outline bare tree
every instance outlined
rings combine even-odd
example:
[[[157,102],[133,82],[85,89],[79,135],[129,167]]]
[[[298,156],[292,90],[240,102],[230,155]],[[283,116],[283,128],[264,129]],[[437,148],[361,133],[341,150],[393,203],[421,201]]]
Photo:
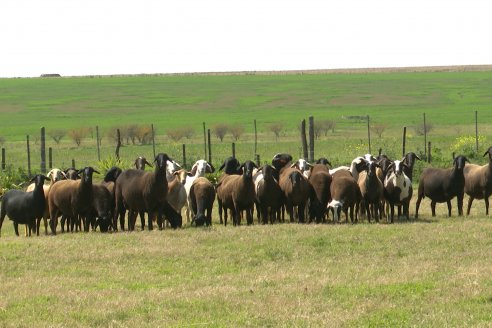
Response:
[[[245,130],[243,126],[239,124],[236,124],[230,127],[230,132],[232,136],[235,141],[239,140],[240,136],[241,137]]]
[[[378,123],[380,124],[373,124],[371,127],[372,131],[380,138],[381,138],[388,125],[386,124]]]
[[[275,122],[273,123],[272,123],[268,126],[269,130],[275,134],[276,140],[277,142],[278,140],[278,139],[282,130],[283,130],[283,123],[279,122]]]
[[[66,131],[61,129],[55,129],[53,130],[48,130],[48,136],[49,136],[54,140],[56,144],[59,144],[62,138],[66,135]]]
[[[336,125],[335,121],[331,120],[321,120],[321,122],[322,130],[325,136],[327,135],[328,131],[332,131],[333,134]]]
[[[150,125],[142,125],[138,127],[136,133],[136,137],[139,143],[143,145],[148,144],[150,144],[152,139],[152,129]]]
[[[166,133],[167,135],[172,141],[177,142],[183,138],[184,137],[183,130],[182,128],[176,128],[172,129],[168,129]]]
[[[215,124],[213,128],[214,134],[215,134],[217,138],[219,138],[222,143],[223,139],[229,130],[229,125],[227,124],[221,123],[217,123],[219,124]]]
[[[77,147],[79,147],[83,138],[86,138],[89,133],[89,132],[88,128],[84,127],[80,128],[78,128],[70,130],[69,130],[68,134],[72,140],[76,143]]]
[[[417,124],[414,128],[416,134],[421,136],[425,134],[427,134],[432,130],[434,126],[432,123],[428,122],[426,122],[425,127],[423,123],[419,124]]]
[[[183,136],[188,139],[191,139],[195,133],[194,129],[193,128],[188,126],[188,127],[181,128],[183,129]]]

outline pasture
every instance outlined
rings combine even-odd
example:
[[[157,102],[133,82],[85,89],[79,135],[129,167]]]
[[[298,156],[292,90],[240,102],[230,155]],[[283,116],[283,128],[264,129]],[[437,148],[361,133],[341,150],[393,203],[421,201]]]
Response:
[[[11,221],[4,219],[0,242],[0,327],[103,326],[119,327],[244,326],[432,326],[490,326],[492,322],[492,221],[486,216],[483,201],[475,201],[470,216],[457,217],[456,200],[452,200],[453,216],[447,219],[445,203],[438,205],[437,218],[431,218],[428,198],[421,203],[418,220],[413,219],[419,172],[429,163],[417,162],[409,221],[401,220],[394,224],[293,224],[258,225],[236,227],[219,225],[216,203],[212,227],[109,233],[71,233],[27,238],[15,237]],[[68,129],[99,126],[102,132],[102,161],[98,163],[94,136],[86,137],[78,147],[66,136],[58,145],[47,137],[47,146],[53,147],[55,167],[67,167],[74,158],[78,166],[106,167],[116,147],[105,131],[115,126],[133,123],[154,125],[156,129],[156,151],[168,153],[180,163],[182,143],[187,145],[188,165],[203,156],[202,121],[210,128],[217,123],[240,123],[247,129],[236,143],[236,153],[239,160],[254,159],[252,120],[258,121],[258,149],[262,162],[269,162],[276,152],[286,152],[301,157],[298,123],[309,116],[336,121],[335,130],[316,140],[315,157],[327,156],[335,166],[349,163],[354,157],[367,152],[367,122],[346,117],[370,115],[372,123],[388,125],[381,138],[373,134],[371,141],[373,153],[380,147],[392,158],[401,157],[401,135],[403,126],[408,126],[406,150],[423,153],[424,140],[411,128],[421,123],[423,112],[434,127],[428,137],[433,144],[433,166],[451,166],[451,151],[464,152],[476,163],[484,163],[483,153],[492,143],[492,113],[489,109],[492,72],[447,72],[293,75],[100,77],[46,79],[0,79],[0,136],[4,137],[8,166],[26,169],[25,135],[31,135],[33,172],[39,171],[39,129]],[[125,144],[120,151],[123,167],[129,167],[138,154],[152,159],[152,145]],[[213,163],[217,168],[222,160],[231,154],[231,138],[228,134],[222,143],[213,137]],[[167,129],[191,125],[196,133],[189,139],[171,141],[166,134]],[[457,139],[474,134],[474,111],[478,111],[480,141],[478,155],[474,150],[474,140],[458,144]],[[272,122],[283,122],[284,129],[278,141],[267,127]]]

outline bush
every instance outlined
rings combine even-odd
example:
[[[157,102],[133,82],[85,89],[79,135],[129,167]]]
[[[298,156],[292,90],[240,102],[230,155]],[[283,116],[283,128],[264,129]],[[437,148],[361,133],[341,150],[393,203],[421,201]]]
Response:
[[[8,165],[4,171],[0,171],[0,196],[4,194],[7,191],[11,189],[22,189],[24,184],[28,181],[28,174],[24,169],[20,168],[14,169],[12,165]]]
[[[481,156],[476,152],[476,141],[475,136],[461,136],[456,138],[454,143],[450,146],[450,150],[456,154],[456,156],[460,155],[464,155],[469,159],[473,159]],[[482,144],[486,142],[486,137],[479,134],[478,139],[479,144]]]

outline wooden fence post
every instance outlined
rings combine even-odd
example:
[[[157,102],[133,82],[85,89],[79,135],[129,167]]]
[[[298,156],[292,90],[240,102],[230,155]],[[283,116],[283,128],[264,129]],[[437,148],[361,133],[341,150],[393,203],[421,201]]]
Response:
[[[27,157],[28,171],[28,175],[30,178],[31,174],[31,169],[30,152],[29,135],[26,136],[27,146]]]
[[[182,155],[183,159],[182,166],[184,169],[186,166],[186,148],[185,144],[182,144]]]
[[[49,165],[50,171],[53,167],[52,154],[52,147],[49,147],[48,151]]]
[[[256,156],[257,152],[257,123],[255,118],[254,120],[254,153]]]
[[[45,129],[43,126],[41,129],[40,151],[41,155],[41,161],[40,165],[41,173],[46,174],[46,151],[45,146],[46,148],[45,137]]]
[[[314,163],[314,118],[315,117],[311,116],[309,118],[309,161],[312,163]]]
[[[405,151],[406,149],[406,127],[404,127],[403,130],[402,148],[402,156],[404,157],[406,153]]]
[[[206,129],[205,122],[203,122],[203,130],[204,146],[204,157],[206,160],[207,156],[207,142]]]
[[[424,156],[427,157],[427,139],[426,122],[426,115],[427,114],[423,113],[424,132]]]
[[[2,170],[5,170],[6,168],[6,152],[5,148],[2,148],[1,155],[2,156],[1,159],[1,166]]]
[[[370,127],[370,118],[368,114],[367,116],[367,125],[368,141],[368,151],[370,155],[371,153],[371,144]]]
[[[308,160],[308,149],[306,133],[306,122],[304,118],[301,123],[301,139],[303,154],[303,158],[304,160]]]
[[[235,148],[235,144],[233,141],[232,146],[232,157],[236,158],[234,157],[237,157],[235,155],[236,153]]]
[[[75,159],[72,158],[72,167],[75,168]]]
[[[155,133],[153,124],[151,124],[152,141],[153,151],[154,158],[156,157],[155,146]]]
[[[479,112],[475,111],[475,126],[476,142],[476,152],[478,155],[478,113]]]
[[[119,129],[117,129],[117,144],[115,152],[115,154],[118,161],[120,158],[119,150],[121,146],[121,134]]]
[[[259,168],[260,166],[260,155],[258,154],[255,155],[256,164]]]

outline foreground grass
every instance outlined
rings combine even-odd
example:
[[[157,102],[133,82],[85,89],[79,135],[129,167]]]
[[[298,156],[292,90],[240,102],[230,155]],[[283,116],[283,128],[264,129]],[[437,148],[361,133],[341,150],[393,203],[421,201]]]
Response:
[[[302,225],[292,224],[233,228],[216,225],[208,229],[191,229],[109,234],[90,233],[65,234],[54,237],[15,238],[8,223],[0,240],[0,326],[12,327],[31,326],[151,326],[466,326],[490,326],[492,322],[492,220],[488,218],[438,218],[434,220],[421,220],[398,224],[318,225]]]

